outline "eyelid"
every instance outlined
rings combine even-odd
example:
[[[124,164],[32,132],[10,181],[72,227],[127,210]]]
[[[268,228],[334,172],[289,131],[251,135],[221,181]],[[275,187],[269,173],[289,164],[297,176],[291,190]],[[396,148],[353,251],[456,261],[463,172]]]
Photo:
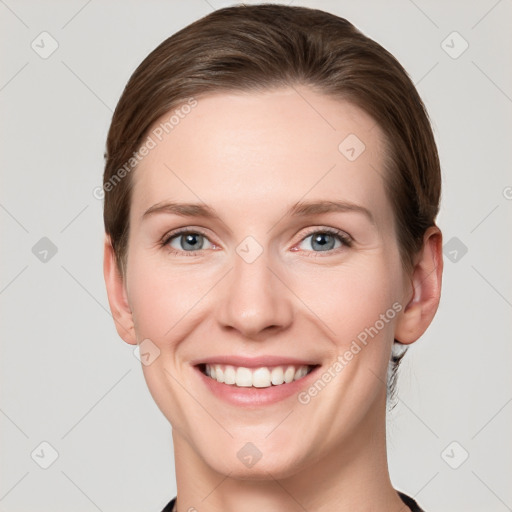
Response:
[[[160,240],[160,244],[164,246],[168,244],[170,240],[180,235],[185,234],[200,234],[206,238],[214,245],[218,245],[211,241],[209,235],[201,228],[193,226],[186,226],[188,227],[179,228],[170,231],[163,235]],[[201,252],[199,251],[182,251],[185,252]]]
[[[294,248],[311,235],[317,233],[325,233],[339,238],[342,243],[342,246],[328,251],[304,251],[308,257],[316,257],[329,256],[337,254],[342,251],[353,246],[354,240],[351,235],[344,231],[337,228],[324,226],[322,227],[314,227],[305,234],[301,236],[300,240],[291,248],[294,252],[299,250]]]
[[[305,234],[301,236],[303,237],[299,241],[303,240],[312,234],[317,233],[324,233],[333,234],[344,238],[353,242],[353,238],[346,232],[340,229],[331,227],[323,226],[319,227],[314,227]]]
[[[352,236],[346,232],[337,228],[322,226],[314,226],[301,236],[301,238],[293,245],[292,250],[307,238],[313,234],[318,233],[325,233],[339,237],[343,245],[339,248],[328,251],[304,251],[307,253],[311,253],[314,255],[320,255],[324,252],[328,255],[336,254],[341,249],[352,246],[354,240]],[[209,242],[215,246],[217,244],[211,241],[204,229],[193,226],[186,226],[188,227],[179,228],[169,231],[161,238],[160,243],[162,247],[167,247],[170,252],[174,254],[184,254],[188,256],[201,254],[203,251],[208,249],[201,249],[197,251],[182,251],[171,248],[168,247],[170,240],[182,234],[199,234],[207,238]]]

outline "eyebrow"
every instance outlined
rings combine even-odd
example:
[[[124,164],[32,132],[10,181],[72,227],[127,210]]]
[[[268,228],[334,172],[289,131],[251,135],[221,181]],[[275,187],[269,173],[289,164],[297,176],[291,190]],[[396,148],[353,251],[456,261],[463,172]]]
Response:
[[[291,206],[287,211],[283,217],[297,216],[302,217],[320,214],[338,212],[354,212],[362,214],[373,224],[375,224],[375,220],[370,210],[360,205],[351,202],[320,200],[321,201],[298,202]],[[158,213],[163,213],[172,214],[184,217],[200,217],[221,220],[215,209],[205,204],[195,203],[162,202],[154,205],[147,209],[143,214],[142,219]]]

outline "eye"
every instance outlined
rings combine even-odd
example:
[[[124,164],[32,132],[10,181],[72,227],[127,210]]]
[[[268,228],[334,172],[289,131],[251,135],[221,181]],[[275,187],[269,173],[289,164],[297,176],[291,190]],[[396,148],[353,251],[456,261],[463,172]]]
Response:
[[[203,249],[207,249],[212,247],[205,246],[205,241],[211,245],[206,235],[200,232],[182,229],[184,230],[173,232],[165,236],[161,244],[169,249],[172,254],[179,254],[187,256],[197,256],[194,253],[198,252]]]
[[[336,253],[352,245],[352,240],[350,236],[342,231],[331,228],[317,229],[311,232],[300,241],[299,248],[316,256],[314,253]],[[214,247],[205,234],[199,231],[194,231],[189,228],[175,231],[165,235],[160,243],[162,247],[166,248],[171,253],[175,255],[192,256],[198,256],[201,250]],[[308,239],[312,239],[309,244],[313,249],[312,251],[306,248],[301,247]],[[298,250],[293,247],[293,251]]]
[[[317,229],[302,239],[300,246],[305,243],[314,249],[312,252],[328,252],[326,253],[338,252],[337,249],[343,249],[352,245],[352,240],[349,235],[339,230],[329,228]],[[311,242],[307,242],[310,238]],[[337,241],[339,245],[335,245]]]

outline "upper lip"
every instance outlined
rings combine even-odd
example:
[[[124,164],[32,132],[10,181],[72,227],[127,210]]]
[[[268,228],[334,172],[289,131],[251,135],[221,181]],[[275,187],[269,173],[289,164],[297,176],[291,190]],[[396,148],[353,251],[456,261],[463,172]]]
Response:
[[[320,363],[309,360],[303,360],[295,358],[281,356],[265,355],[257,357],[252,357],[228,355],[219,355],[195,360],[190,362],[193,365],[208,364],[222,364],[240,367],[255,368],[269,366],[283,366],[287,365],[302,366],[315,366]]]

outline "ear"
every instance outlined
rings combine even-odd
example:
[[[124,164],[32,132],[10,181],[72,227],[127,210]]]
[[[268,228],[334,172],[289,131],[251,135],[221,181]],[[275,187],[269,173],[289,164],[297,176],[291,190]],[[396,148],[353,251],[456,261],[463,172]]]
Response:
[[[118,268],[113,247],[109,236],[105,235],[103,268],[109,304],[118,334],[127,343],[133,345],[137,344],[132,314],[128,301],[124,280]]]
[[[403,344],[410,344],[417,340],[425,331],[433,320],[439,304],[440,298],[443,266],[442,247],[442,234],[437,226],[432,226],[425,232],[422,250],[416,255],[412,276],[410,276],[410,284],[406,286],[405,296],[408,297],[408,302],[396,324],[395,339]]]

